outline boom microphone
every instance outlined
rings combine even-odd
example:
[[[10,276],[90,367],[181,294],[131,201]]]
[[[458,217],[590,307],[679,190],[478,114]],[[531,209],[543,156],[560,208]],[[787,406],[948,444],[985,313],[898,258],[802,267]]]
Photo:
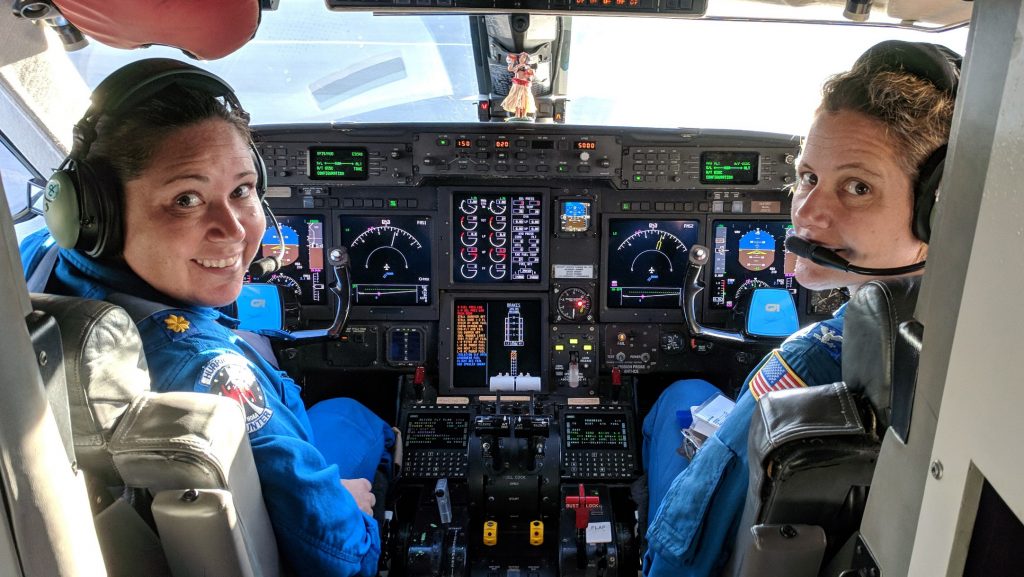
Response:
[[[266,276],[280,269],[286,252],[286,247],[280,225],[265,199],[263,203],[265,211],[270,217],[279,241],[278,246],[277,254],[271,256],[258,259],[252,262],[249,267],[249,273],[255,282]]]
[[[922,270],[925,266],[926,261],[900,267],[888,268],[873,268],[854,265],[833,251],[822,246],[793,235],[786,238],[785,243],[785,249],[796,255],[810,260],[819,265],[857,274],[871,276],[884,276],[903,275]]]

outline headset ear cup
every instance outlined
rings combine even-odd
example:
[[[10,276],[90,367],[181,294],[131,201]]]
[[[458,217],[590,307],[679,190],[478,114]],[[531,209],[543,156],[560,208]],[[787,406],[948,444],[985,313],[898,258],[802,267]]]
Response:
[[[250,143],[250,147],[253,158],[254,166],[257,176],[256,190],[260,200],[263,200],[266,193],[268,179],[266,165],[258,151],[254,143]]]
[[[74,165],[72,162],[66,169],[56,171],[47,182],[44,194],[44,218],[46,225],[57,244],[64,248],[73,248],[77,245],[80,234],[80,210]]]
[[[944,168],[947,146],[943,145],[935,151],[922,163],[915,186],[914,199],[913,231],[916,237],[923,242],[928,243],[930,239],[931,226],[934,218],[934,209],[937,199]]]

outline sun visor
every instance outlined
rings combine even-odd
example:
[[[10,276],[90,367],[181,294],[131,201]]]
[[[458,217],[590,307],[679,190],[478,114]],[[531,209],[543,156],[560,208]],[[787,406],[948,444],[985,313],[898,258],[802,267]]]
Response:
[[[178,48],[195,59],[210,60],[223,57],[235,51],[253,37],[260,22],[260,0],[181,0],[177,1],[157,0],[59,0],[54,2],[64,17],[83,33],[96,41],[117,48],[132,49],[154,45],[163,45]]]

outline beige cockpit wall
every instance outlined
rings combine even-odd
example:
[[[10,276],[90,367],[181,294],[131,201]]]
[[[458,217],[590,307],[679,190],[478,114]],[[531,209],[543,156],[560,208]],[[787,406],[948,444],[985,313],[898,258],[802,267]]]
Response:
[[[963,572],[983,482],[988,481],[1018,519],[1024,519],[1024,461],[1020,458],[1024,424],[1020,416],[1022,382],[1020,326],[1024,326],[1024,308],[1019,297],[1024,275],[1020,260],[1024,250],[1024,112],[1024,55],[1021,50],[1024,10],[1020,0],[987,0],[974,3],[974,11],[936,228],[916,314],[926,327],[912,423],[907,446],[889,433],[884,442],[862,528],[865,540],[886,576],[961,576]]]

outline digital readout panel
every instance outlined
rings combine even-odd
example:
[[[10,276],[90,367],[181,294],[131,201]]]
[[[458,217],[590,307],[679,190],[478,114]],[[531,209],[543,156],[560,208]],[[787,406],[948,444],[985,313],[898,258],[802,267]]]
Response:
[[[352,287],[353,304],[360,306],[408,306],[429,305],[431,297],[432,248],[431,221],[427,216],[393,215],[385,217],[342,215],[340,219],[342,245],[348,246]]]
[[[794,232],[792,224],[784,221],[715,221],[712,226],[713,236],[713,261],[710,305],[712,309],[732,309],[755,288],[786,288],[796,297],[795,271],[796,257],[785,249],[785,238]]]
[[[758,174],[759,152],[738,152],[720,151],[718,152],[705,152],[701,154],[701,184],[755,184],[759,181]]]
[[[612,414],[590,414],[568,413],[564,415],[565,429],[565,449],[594,450],[608,449],[629,450],[628,424],[624,415]]]
[[[541,391],[541,337],[542,333],[541,304],[539,300],[521,299],[511,301],[492,299],[455,299],[453,303],[454,321],[454,346],[452,384],[453,388],[485,388],[491,391]]]
[[[469,425],[469,415],[464,413],[410,413],[407,420],[405,443],[406,448],[429,449],[465,449],[467,445]]]
[[[453,249],[456,255],[453,261],[453,283],[537,283],[541,281],[543,240],[542,231],[542,197],[534,194],[491,194],[457,193],[453,195]]]
[[[368,179],[367,164],[367,149],[358,147],[320,146],[312,146],[308,148],[309,157],[308,162],[309,178],[315,180],[364,180]]]
[[[327,305],[325,260],[324,247],[325,229],[323,216],[319,215],[290,215],[277,217],[281,232],[280,237],[270,221],[261,242],[260,257],[278,256],[283,239],[284,251],[280,269],[270,276],[266,281],[283,286],[285,290],[292,291],[302,305]],[[251,280],[247,273],[246,280]]]
[[[695,220],[664,220],[610,219],[608,234],[608,266],[607,303],[609,308],[675,309],[680,306],[690,247],[698,241],[699,222]]]

